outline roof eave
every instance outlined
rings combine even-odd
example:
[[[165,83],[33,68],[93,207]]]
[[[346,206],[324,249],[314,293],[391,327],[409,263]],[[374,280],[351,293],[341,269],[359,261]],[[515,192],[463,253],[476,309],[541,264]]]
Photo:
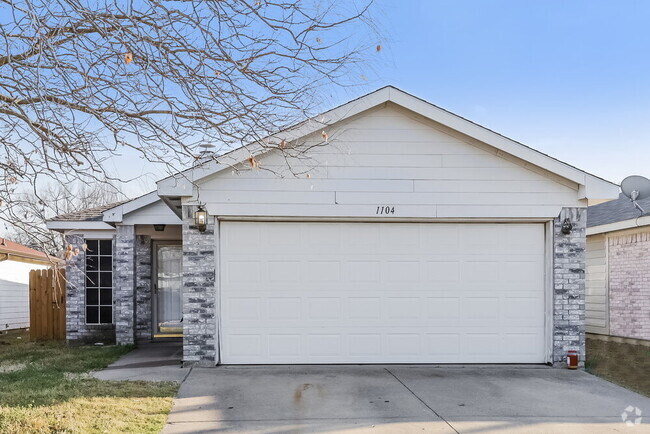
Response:
[[[71,230],[114,230],[114,227],[109,224],[102,221],[61,221],[51,220],[46,223],[46,227],[51,230],[59,232],[63,232]]]
[[[109,223],[118,223],[122,222],[124,215],[130,213],[154,203],[160,199],[156,191],[153,191],[144,195],[126,202],[110,209],[106,210],[102,213],[104,222]]]
[[[586,230],[586,236],[614,232],[639,227],[650,226],[650,216],[642,216],[642,217],[620,221],[596,226],[588,227]]]
[[[289,141],[317,132],[326,126],[348,118],[386,102],[392,102],[414,112],[520,159],[577,184],[580,189],[580,199],[612,199],[618,196],[618,185],[597,177],[504,136],[392,86],[388,86],[349,102],[306,121],[281,133],[283,139]],[[246,160],[249,156],[268,151],[268,146],[248,145],[234,150],[217,158],[220,162],[212,161],[158,181],[157,186],[159,196],[179,196],[184,197],[193,196],[194,184],[211,175]]]

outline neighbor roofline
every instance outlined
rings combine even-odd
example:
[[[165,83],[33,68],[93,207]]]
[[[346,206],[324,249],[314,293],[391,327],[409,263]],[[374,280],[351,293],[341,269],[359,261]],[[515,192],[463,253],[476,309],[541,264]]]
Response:
[[[650,226],[650,216],[642,216],[637,218],[620,221],[586,228],[586,235],[593,235],[618,231],[635,228],[639,227]]]
[[[28,249],[32,251],[21,251],[13,249],[8,246],[0,245],[0,262],[7,261],[13,261],[29,263],[36,263],[46,265],[50,265],[63,262],[58,258],[52,256],[45,252]],[[26,246],[19,245],[22,247],[28,247]],[[18,245],[18,243],[13,243]]]
[[[392,86],[386,86],[265,138],[260,142],[285,140],[289,142],[316,132],[328,126],[346,119],[384,103],[392,102],[433,121],[441,124],[554,174],[578,184],[581,199],[593,198],[602,199],[617,198],[619,185],[584,171],[460,116]],[[194,184],[205,178],[242,162],[251,156],[270,151],[268,147],[255,142],[230,151],[208,162],[163,179],[157,182],[159,196],[192,196]]]

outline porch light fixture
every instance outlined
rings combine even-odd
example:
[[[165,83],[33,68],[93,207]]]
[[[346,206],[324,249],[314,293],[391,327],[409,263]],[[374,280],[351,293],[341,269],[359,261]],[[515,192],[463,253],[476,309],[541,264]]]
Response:
[[[165,230],[166,225],[164,224],[154,224],[153,226],[155,231],[161,232]]]
[[[196,226],[199,231],[200,232],[204,232],[206,230],[207,224],[207,210],[206,212],[200,204],[194,214],[195,222]]]
[[[571,233],[571,231],[573,228],[572,224],[569,218],[565,218],[562,224],[561,229],[562,234],[567,235]]]

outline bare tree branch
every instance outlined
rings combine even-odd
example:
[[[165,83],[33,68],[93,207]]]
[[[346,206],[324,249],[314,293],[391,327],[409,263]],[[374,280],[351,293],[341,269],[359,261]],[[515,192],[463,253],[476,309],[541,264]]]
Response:
[[[235,147],[257,142],[313,114],[330,88],[360,84],[360,67],[377,44],[377,34],[367,13],[372,0],[144,0],[139,2],[74,0],[0,0],[0,218],[9,222],[13,215],[8,209],[20,202],[16,197],[29,191],[37,191],[49,183],[71,183],[118,182],[105,164],[126,150],[138,153],[143,160],[161,164],[169,174],[195,163],[210,147],[215,157]],[[262,146],[277,147],[277,143],[266,143]]]

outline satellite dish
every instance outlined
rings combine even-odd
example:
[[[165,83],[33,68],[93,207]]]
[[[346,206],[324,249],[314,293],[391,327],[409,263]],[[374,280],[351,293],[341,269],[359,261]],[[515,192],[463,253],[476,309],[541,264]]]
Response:
[[[625,178],[621,183],[621,189],[623,194],[628,197],[637,209],[643,213],[646,213],[637,202],[637,200],[642,200],[650,197],[650,180],[642,176],[634,175]]]

